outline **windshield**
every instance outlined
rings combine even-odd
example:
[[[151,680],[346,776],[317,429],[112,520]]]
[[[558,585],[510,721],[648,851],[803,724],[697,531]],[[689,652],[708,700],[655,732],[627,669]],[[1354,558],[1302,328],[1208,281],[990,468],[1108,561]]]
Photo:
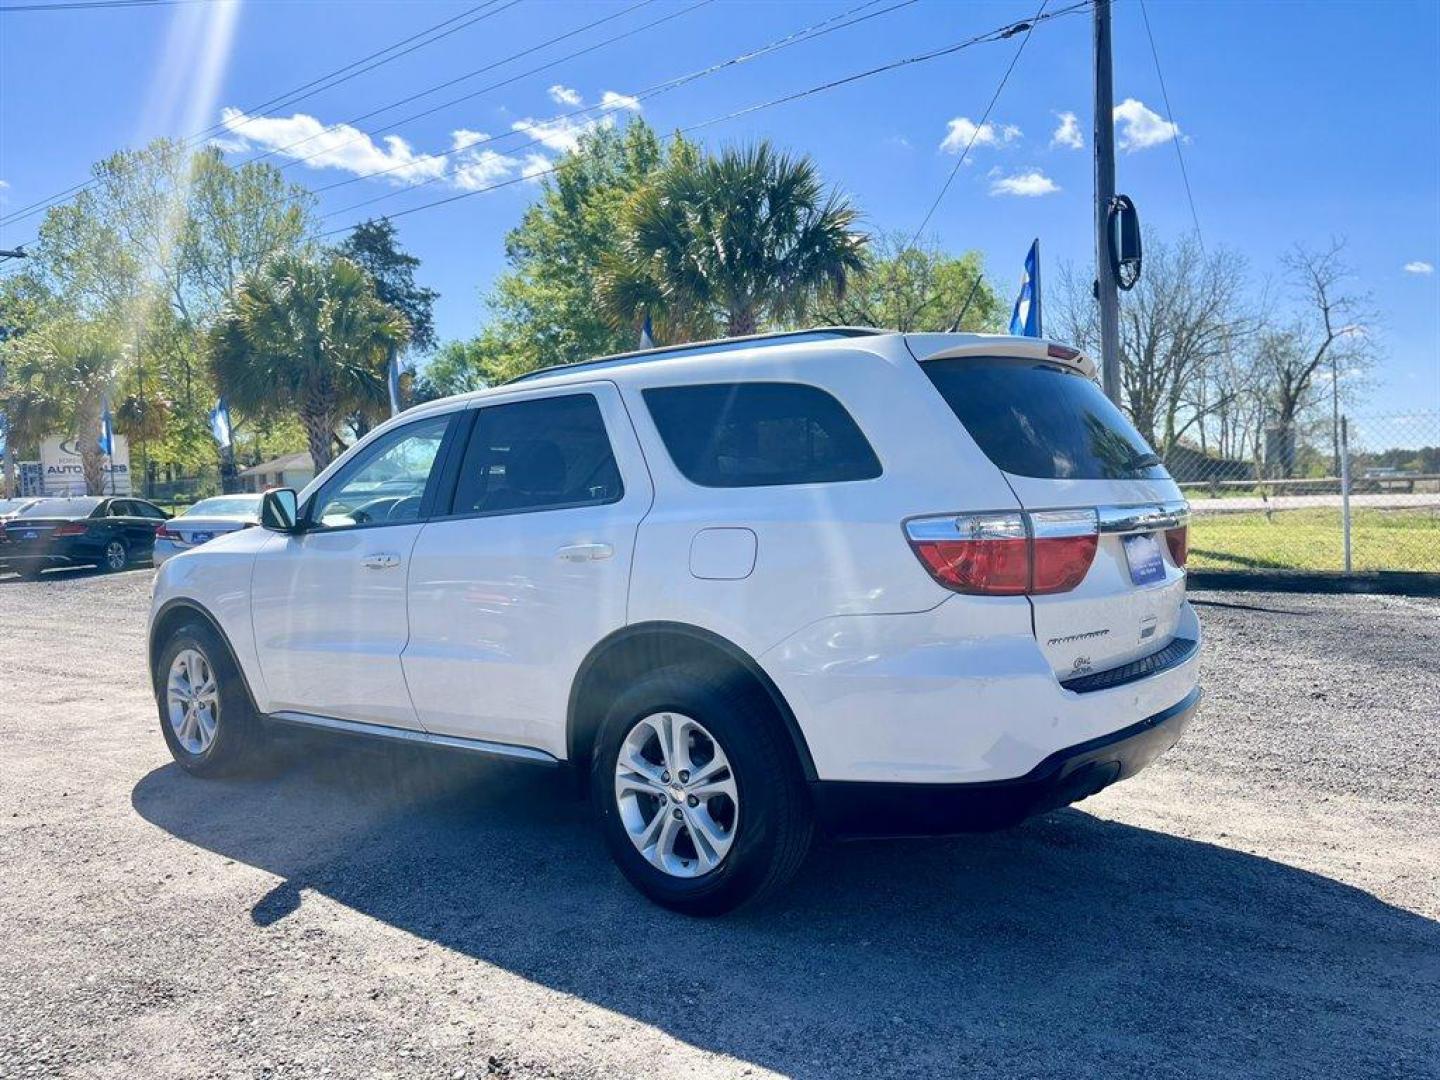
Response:
[[[24,507],[31,500],[23,499],[9,499],[7,500],[0,500],[0,515],[13,513]]]
[[[959,420],[990,460],[1008,474],[1045,479],[1162,479],[1168,476],[1161,462],[1124,415],[1090,378],[1029,359],[957,358],[924,362],[922,367]]]
[[[19,517],[26,518],[42,518],[46,517],[69,518],[80,518],[88,516],[100,505],[102,499],[90,497],[64,499],[43,499],[20,512]]]
[[[258,517],[261,500],[261,496],[223,496],[201,500],[184,511],[181,516],[253,517]]]

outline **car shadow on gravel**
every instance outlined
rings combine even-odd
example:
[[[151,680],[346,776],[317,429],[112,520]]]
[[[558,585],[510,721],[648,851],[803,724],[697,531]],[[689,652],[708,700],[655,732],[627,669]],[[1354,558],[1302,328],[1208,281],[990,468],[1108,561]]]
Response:
[[[1048,1075],[1428,1075],[1440,1053],[1432,1006],[1440,996],[1440,925],[1330,879],[1245,853],[1064,810],[1005,833],[942,841],[850,844],[818,847],[792,888],[767,904],[712,921],[679,917],[648,904],[614,871],[583,806],[560,773],[306,737],[285,772],[265,779],[203,782],[169,764],[146,775],[133,790],[133,806],[146,821],[185,841],[277,875],[283,882],[229,914],[212,908],[207,919],[248,918],[263,927],[285,920],[317,892],[391,926],[670,1033],[692,1045],[791,1075],[950,1075],[978,1071]],[[484,968],[444,988],[462,1001],[483,998]]]

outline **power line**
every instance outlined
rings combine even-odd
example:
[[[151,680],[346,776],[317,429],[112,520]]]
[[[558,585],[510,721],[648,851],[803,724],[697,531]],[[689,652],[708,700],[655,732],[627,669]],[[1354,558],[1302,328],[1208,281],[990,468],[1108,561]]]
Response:
[[[454,84],[476,76],[580,33],[616,19],[655,2],[655,0],[641,0],[631,6],[476,69],[360,115],[341,121],[339,125],[326,125],[321,131],[285,145],[272,148],[246,162],[250,163],[289,150],[320,137],[337,126],[350,126]],[[614,42],[659,25],[715,1],[699,0],[690,6],[543,64],[514,76],[423,111],[390,123],[372,134],[380,134],[431,114],[456,103],[470,99],[596,50]],[[308,161],[322,154],[359,141],[360,135],[313,154],[294,158],[282,165],[282,169]],[[367,138],[371,133],[360,133]]]
[[[392,60],[443,39],[475,23],[500,12],[521,0],[511,0],[499,9],[493,9],[498,0],[485,1],[410,36],[248,109],[247,113],[259,112],[280,105],[290,105],[366,73]],[[97,181],[92,178],[0,217],[0,225],[11,224],[52,206],[72,195],[95,185]],[[181,139],[182,145],[193,146],[225,129],[224,123],[217,123]]]
[[[1006,30],[1002,37],[1012,36],[1023,31],[1023,36],[984,112],[979,122],[975,127],[965,147],[911,239],[901,252],[912,250],[943,200],[975,142],[988,121],[990,115],[1026,47],[1036,25],[1044,19],[1065,14],[1088,6],[1089,0],[1061,10],[1048,17],[1044,13],[1049,0],[1043,0],[1033,19],[1016,23]]]
[[[729,68],[770,54],[780,50],[909,6],[918,0],[901,0],[877,11],[859,15],[882,0],[866,0],[866,2],[749,51],[657,84],[631,95],[638,100],[645,100]],[[443,174],[322,215],[322,221],[389,198],[402,195],[447,177]],[[411,161],[351,177],[313,189],[317,194],[363,180],[393,173],[414,166]],[[601,103],[558,115],[544,122],[550,124],[600,110],[595,119],[626,110],[624,103],[606,106]],[[517,129],[479,139],[432,156],[437,158],[444,157],[517,134]],[[619,37],[627,36],[689,11],[712,0],[701,0],[697,4],[640,27]],[[542,143],[544,138],[535,138],[506,150],[511,153]],[[309,160],[317,155],[312,154],[297,161]],[[527,177],[541,174],[528,173]]]
[[[881,0],[867,0],[863,4],[801,29],[753,50],[651,86],[627,96],[638,102],[644,102],[697,80],[803,42],[808,41],[914,4],[918,0],[901,0],[885,8],[862,15],[856,14],[875,5]],[[594,112],[593,123],[630,107],[625,102],[606,106],[603,102],[551,117],[541,123],[552,126]],[[315,188],[317,194],[365,180],[410,168],[412,163],[406,162],[389,168],[354,176]],[[431,156],[442,159],[517,134],[518,128],[475,140]],[[448,174],[440,174],[416,184],[352,205],[334,213],[342,213],[411,191],[446,178]],[[543,142],[543,137],[506,148],[506,153],[514,153]]]
[[[1002,40],[1022,31],[1029,33],[1035,25],[1078,12],[1090,7],[1090,0],[1079,0],[1064,8],[987,32],[954,44],[904,58],[730,112],[680,129],[671,138],[687,134],[744,116],[799,100],[890,71],[948,56],[979,44]],[[385,216],[384,220],[392,220],[555,173],[561,167],[557,164],[546,169],[530,172],[490,185],[417,205]],[[353,230],[358,223],[321,232],[314,238],[321,239]]]
[[[57,2],[41,3],[15,4],[0,6],[0,14],[15,12],[40,12],[78,10],[109,10],[215,2],[215,0],[57,0]]]
[[[1204,241],[1186,166],[1178,127],[1175,123],[1175,114],[1170,102],[1163,73],[1149,19],[1145,0],[1140,0],[1140,9],[1167,115],[1171,124],[1176,126],[1171,141],[1174,147],[1198,242],[1203,253],[1205,249]]]

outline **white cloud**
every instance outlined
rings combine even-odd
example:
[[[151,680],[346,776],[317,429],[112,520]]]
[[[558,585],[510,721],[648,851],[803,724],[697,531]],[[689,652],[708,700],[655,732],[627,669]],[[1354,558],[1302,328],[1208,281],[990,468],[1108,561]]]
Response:
[[[602,108],[606,110],[627,110],[637,112],[641,111],[641,104],[638,98],[633,96],[619,93],[614,91],[607,90],[602,93],[601,104]]]
[[[1406,263],[1403,268],[1406,273],[1417,275],[1428,275],[1433,273],[1435,268],[1431,263],[1419,260],[1415,260]]]
[[[10,187],[10,183],[6,180],[0,179],[0,190],[8,189]]]
[[[448,160],[438,155],[417,154],[404,139],[396,135],[386,136],[378,143],[368,134],[347,124],[326,125],[313,116],[297,113],[290,117],[249,117],[238,108],[222,108],[221,122],[230,136],[237,136],[247,145],[259,146],[293,159],[301,159],[312,169],[334,168],[361,175],[384,172],[384,180],[397,184],[411,184],[444,176]]]
[[[946,134],[939,147],[943,151],[954,154],[963,153],[968,146],[987,146],[994,147],[1020,139],[1023,133],[1018,126],[1007,124],[998,127],[990,122],[978,125],[966,117],[956,117],[948,122]]]
[[[994,178],[991,183],[990,192],[992,196],[1006,196],[1037,197],[1057,193],[1062,189],[1057,184],[1038,169],[1031,168],[1007,177],[1001,176]]]
[[[547,149],[557,153],[571,152],[578,146],[580,135],[597,127],[614,126],[616,114],[623,111],[640,112],[641,102],[635,97],[607,90],[602,93],[598,107],[603,110],[595,118],[583,119],[562,115],[548,120],[526,117],[516,121],[511,125],[513,130],[529,135]],[[584,100],[576,93],[575,100],[577,104]]]
[[[1076,113],[1069,111],[1057,113],[1060,122],[1054,132],[1050,141],[1050,148],[1061,147],[1076,149],[1081,149],[1085,146],[1083,136]]]
[[[550,97],[556,104],[564,106],[578,106],[583,102],[579,91],[561,84],[555,84],[550,87],[548,91]]]
[[[1132,151],[1141,150],[1169,142],[1180,134],[1178,125],[1167,120],[1138,100],[1129,97],[1114,109],[1114,118],[1120,128],[1118,144],[1121,150]]]

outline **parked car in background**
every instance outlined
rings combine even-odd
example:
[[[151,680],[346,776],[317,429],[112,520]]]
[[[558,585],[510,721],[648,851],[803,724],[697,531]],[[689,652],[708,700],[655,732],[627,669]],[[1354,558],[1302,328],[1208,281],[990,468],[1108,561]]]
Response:
[[[221,535],[258,524],[261,494],[239,494],[213,497],[199,501],[157,528],[155,534],[152,559],[155,566],[160,566],[166,559],[205,543]]]
[[[999,828],[1086,797],[1141,770],[1176,741],[1197,710],[1200,626],[1185,593],[1188,509],[1162,462],[1094,381],[1094,365],[1073,348],[1039,339],[965,334],[906,334],[838,328],[664,348],[536,372],[508,384],[416,407],[370,433],[305,488],[265,493],[261,525],[162,566],[153,593],[149,657],[162,731],[174,759],[201,777],[241,767],[279,723],[406,741],[574,770],[586,780],[612,857],[631,882],[658,903],[693,914],[717,914],[779,885],[797,869],[816,829],[838,836],[916,835]]]
[[[15,516],[38,500],[32,496],[27,498],[0,499],[0,521]]]
[[[85,496],[65,498],[41,498],[0,524],[0,561],[25,576],[36,577],[49,568],[93,565],[107,571],[118,571],[135,561],[149,561],[158,525],[170,517],[165,511],[144,500],[122,497]]]

